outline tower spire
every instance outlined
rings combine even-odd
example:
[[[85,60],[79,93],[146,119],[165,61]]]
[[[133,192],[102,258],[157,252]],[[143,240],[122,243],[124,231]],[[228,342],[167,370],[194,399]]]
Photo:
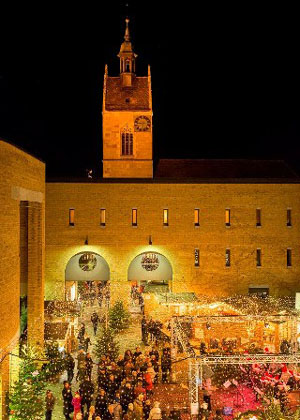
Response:
[[[127,18],[125,19],[126,25],[124,40],[127,42],[131,41],[130,40],[129,24],[130,21],[129,18]]]
[[[137,56],[134,52],[132,46],[130,38],[129,25],[129,19],[128,16],[125,20],[126,25],[124,39],[123,43],[121,44],[120,51],[118,55],[120,59],[120,71],[121,83],[123,87],[131,87],[133,83],[133,80],[135,76],[135,60]]]

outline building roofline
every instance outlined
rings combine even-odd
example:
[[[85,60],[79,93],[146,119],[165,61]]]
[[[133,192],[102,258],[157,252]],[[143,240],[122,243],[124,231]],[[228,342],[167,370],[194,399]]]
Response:
[[[195,184],[193,185],[202,184],[277,184],[300,184],[300,178],[247,178],[249,179],[241,178],[230,178],[226,179],[222,178],[152,178],[154,179],[146,178],[99,178],[91,180],[87,178],[58,178],[50,177],[45,180],[47,184],[59,183],[60,184],[104,184]]]
[[[6,143],[27,154],[28,155],[39,161],[45,165],[46,165],[46,162],[40,158],[38,157],[37,157],[30,152],[24,148],[20,146],[15,144],[13,141],[0,137],[0,141],[3,141],[1,142]]]

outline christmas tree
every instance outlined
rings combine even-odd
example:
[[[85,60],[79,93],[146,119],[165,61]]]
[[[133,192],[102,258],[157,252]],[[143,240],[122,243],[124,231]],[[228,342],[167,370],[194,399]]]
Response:
[[[99,361],[103,355],[109,355],[112,360],[114,360],[118,357],[119,353],[119,347],[118,343],[115,342],[115,332],[109,328],[105,329],[104,327],[101,331],[95,346],[94,352]]]
[[[31,349],[23,349],[19,373],[19,380],[14,384],[10,398],[10,408],[11,420],[36,420],[44,418],[45,402],[45,389],[46,385],[43,374],[38,367],[38,363],[34,360],[36,356],[35,352]]]
[[[130,323],[130,316],[129,312],[125,309],[122,301],[117,301],[109,313],[109,324],[110,328],[118,332],[123,330],[129,327]]]

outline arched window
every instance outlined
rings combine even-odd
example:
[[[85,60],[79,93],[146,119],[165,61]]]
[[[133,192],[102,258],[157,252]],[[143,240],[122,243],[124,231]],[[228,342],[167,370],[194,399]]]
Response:
[[[124,156],[128,156],[133,155],[133,135],[130,128],[126,128],[122,131],[121,140],[122,141],[121,148],[122,146],[121,154]]]

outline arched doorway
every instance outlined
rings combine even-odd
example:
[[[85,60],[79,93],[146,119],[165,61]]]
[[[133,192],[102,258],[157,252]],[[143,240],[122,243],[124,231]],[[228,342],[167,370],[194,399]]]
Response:
[[[69,261],[66,267],[65,274],[66,296],[66,300],[73,301],[78,300],[83,301],[99,299],[109,299],[109,287],[110,269],[105,259],[100,255],[91,251],[86,251],[74,255]]]
[[[169,291],[173,273],[172,267],[168,259],[163,255],[157,252],[149,251],[150,252],[145,252],[135,257],[130,264],[128,270],[128,280],[135,284],[142,287],[144,292],[148,292],[165,293]]]

